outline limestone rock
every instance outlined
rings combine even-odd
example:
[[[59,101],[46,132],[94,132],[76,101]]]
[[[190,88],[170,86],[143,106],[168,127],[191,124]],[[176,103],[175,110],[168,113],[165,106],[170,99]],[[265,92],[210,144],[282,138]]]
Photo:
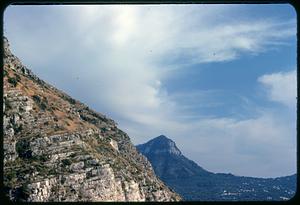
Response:
[[[118,149],[118,145],[116,141],[112,139],[110,140],[110,144],[116,151],[120,151]]]
[[[13,201],[53,202],[58,201],[176,201],[181,200],[180,196],[171,190],[161,181],[155,175],[150,163],[143,155],[139,154],[126,133],[117,128],[117,124],[111,119],[100,113],[93,111],[87,106],[74,99],[40,79],[24,66],[17,57],[12,54],[9,48],[9,42],[4,37],[4,91],[3,106],[4,114],[3,118],[4,144],[4,183],[6,195]]]

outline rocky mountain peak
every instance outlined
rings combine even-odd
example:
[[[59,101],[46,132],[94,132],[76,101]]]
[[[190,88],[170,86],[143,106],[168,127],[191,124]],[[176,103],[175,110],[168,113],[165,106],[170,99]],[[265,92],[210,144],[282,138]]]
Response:
[[[171,141],[174,142],[172,140],[164,135],[159,135],[158,137],[154,138],[156,141]]]
[[[181,151],[177,147],[175,142],[168,138],[164,135],[161,135],[157,137],[142,145],[138,145],[141,150],[142,148],[144,153],[150,153],[155,154],[166,153],[176,155],[182,155]]]

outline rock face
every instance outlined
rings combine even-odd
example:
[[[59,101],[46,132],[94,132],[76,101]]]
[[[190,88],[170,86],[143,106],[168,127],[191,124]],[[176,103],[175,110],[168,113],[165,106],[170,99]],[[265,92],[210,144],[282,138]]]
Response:
[[[160,154],[164,153],[173,155],[182,156],[181,151],[179,150],[174,142],[165,136],[163,135],[161,135],[155,138],[156,139],[151,140],[145,144],[141,145],[138,146],[139,150],[142,150],[143,153],[148,154],[148,153],[155,154]]]
[[[126,133],[119,129],[114,121],[101,114],[96,112],[40,79],[22,64],[18,58],[11,53],[8,41],[4,37],[4,90],[3,107],[4,115],[3,120],[4,142],[4,185],[6,194],[12,201],[31,201],[35,202],[56,201],[178,201],[182,198],[170,189],[156,177],[151,165],[145,157],[137,152]]]
[[[161,135],[144,144],[137,146],[137,149],[147,157],[151,163],[156,173],[168,186],[172,188],[183,197],[184,200],[193,201],[245,201],[286,200],[291,198],[294,196],[296,189],[296,174],[291,176],[272,178],[267,179],[263,178],[245,177],[235,176],[231,174],[217,174],[207,171],[195,163],[184,156],[176,146],[175,142],[165,136]]]

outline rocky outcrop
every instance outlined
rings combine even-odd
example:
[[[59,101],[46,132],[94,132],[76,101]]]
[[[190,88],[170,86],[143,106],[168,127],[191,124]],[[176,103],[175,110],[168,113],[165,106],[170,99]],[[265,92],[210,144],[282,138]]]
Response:
[[[18,58],[11,53],[8,41],[4,37],[4,92],[3,105],[4,115],[3,120],[4,142],[4,183],[6,195],[13,201],[32,201],[36,202],[53,201],[177,201],[181,199],[179,195],[172,191],[161,181],[155,175],[151,165],[145,157],[137,152],[136,148],[132,144],[128,135],[118,128],[116,123],[102,114],[96,112],[40,79],[24,66]]]
[[[145,144],[142,144],[137,146],[139,150],[143,153],[148,154],[161,154],[166,153],[164,154],[169,154],[181,156],[183,155],[176,145],[174,141],[170,140],[170,139],[163,135],[161,135],[151,140]]]

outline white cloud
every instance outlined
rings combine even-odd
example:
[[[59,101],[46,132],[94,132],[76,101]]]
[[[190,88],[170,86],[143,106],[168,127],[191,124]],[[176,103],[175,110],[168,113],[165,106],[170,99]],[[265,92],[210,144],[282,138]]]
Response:
[[[171,136],[186,155],[193,159],[206,169],[216,172],[229,172],[240,175],[249,176],[254,176],[275,177],[294,173],[296,169],[296,122],[289,119],[288,123],[275,113],[265,113],[257,118],[238,121],[238,120],[227,118],[220,118],[201,120],[197,122],[186,124],[184,129],[180,129],[180,124]]]
[[[225,15],[230,16],[230,6],[215,6],[202,8],[171,6],[124,6],[64,6],[59,9],[44,7],[30,7],[32,13],[27,13],[17,6],[19,12],[25,12],[27,21],[31,15],[30,25],[37,30],[28,30],[22,26],[22,18],[12,24],[12,17],[8,18],[9,12],[13,13],[14,7],[9,8],[6,12],[5,26],[17,54],[24,59],[25,63],[36,69],[50,65],[44,73],[40,72],[42,76],[50,76],[52,82],[63,88],[68,87],[62,80],[76,85],[68,73],[79,76],[85,81],[82,90],[97,88],[103,97],[95,100],[94,104],[103,104],[103,98],[107,101],[105,106],[111,110],[128,115],[127,117],[138,116],[138,112],[147,113],[151,115],[162,112],[166,109],[163,105],[172,104],[168,98],[168,94],[162,90],[163,86],[154,82],[160,82],[165,68],[160,63],[173,61],[176,68],[177,60],[184,58],[183,63],[194,63],[224,61],[236,58],[244,51],[249,51],[254,53],[261,52],[267,43],[280,42],[294,33],[285,31],[295,29],[288,23],[279,23],[271,20],[241,21],[227,21],[219,23],[221,19],[227,19]],[[60,79],[52,74],[63,69],[67,71]],[[22,37],[15,30],[19,25],[22,29]],[[86,99],[85,93],[81,93],[79,97]],[[44,19],[42,11],[50,17]],[[211,26],[213,21],[216,26]],[[42,28],[41,25],[48,25]],[[215,15],[216,11],[220,15]]]
[[[295,107],[296,105],[297,87],[296,74],[296,70],[292,70],[294,71],[287,72],[283,72],[268,74],[262,76],[258,78],[258,81],[264,85],[268,90],[268,95],[270,99],[270,100],[282,103],[290,107]]]

